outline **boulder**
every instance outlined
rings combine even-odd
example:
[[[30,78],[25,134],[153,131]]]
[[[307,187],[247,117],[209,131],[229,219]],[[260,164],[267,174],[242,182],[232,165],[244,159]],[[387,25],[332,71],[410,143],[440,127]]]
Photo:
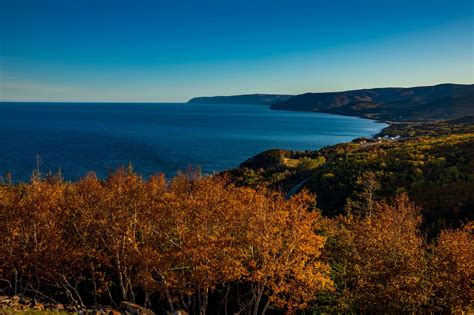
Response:
[[[16,295],[12,296],[14,297],[11,297],[10,301],[9,306],[13,307],[18,306],[20,301],[20,297]]]
[[[10,297],[6,296],[0,296],[0,305],[4,306],[8,306],[10,305],[12,300],[11,299]]]
[[[119,311],[123,313],[127,312],[133,315],[155,315],[153,311],[133,303],[124,301],[120,303]]]
[[[10,297],[8,296],[0,296],[0,303],[2,303],[7,300],[10,300]]]

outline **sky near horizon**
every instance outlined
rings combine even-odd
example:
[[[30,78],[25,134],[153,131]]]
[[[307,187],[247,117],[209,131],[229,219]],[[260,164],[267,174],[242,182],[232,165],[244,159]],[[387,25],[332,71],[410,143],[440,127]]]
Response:
[[[473,2],[462,0],[311,0],[187,0],[0,0],[0,101],[102,101],[173,102],[186,101],[194,96],[263,93],[293,94],[389,86],[416,86],[443,83],[473,83]]]

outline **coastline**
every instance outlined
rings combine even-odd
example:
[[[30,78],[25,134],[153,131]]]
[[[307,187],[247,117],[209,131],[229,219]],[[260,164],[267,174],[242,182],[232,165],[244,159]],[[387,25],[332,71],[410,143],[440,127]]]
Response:
[[[270,111],[269,106],[252,104],[244,105],[194,105],[158,103],[154,104],[103,104],[89,102],[84,104],[31,103],[14,106],[0,105],[0,112],[4,118],[3,134],[10,134],[11,125],[16,124],[25,130],[21,133],[13,133],[10,141],[5,138],[0,157],[6,161],[2,166],[3,171],[11,171],[14,181],[29,181],[39,154],[41,173],[55,172],[59,169],[66,180],[78,180],[90,171],[95,171],[100,178],[107,178],[110,171],[131,164],[145,177],[162,172],[171,178],[179,170],[186,170],[189,165],[201,165],[204,174],[210,174],[234,168],[247,159],[268,149],[277,148],[302,151],[313,150],[362,137],[368,138],[381,131],[386,125],[363,119],[325,113],[281,111]],[[35,141],[22,146],[18,145],[30,134],[36,134]],[[16,118],[8,121],[7,116]],[[53,129],[49,132],[42,132],[46,129]],[[77,159],[77,153],[84,158]],[[26,124],[30,121],[38,123]],[[47,127],[45,122],[51,122]]]
[[[372,118],[362,115],[351,115],[343,113],[334,113],[326,111],[318,111],[312,110],[313,111],[304,110],[298,110],[282,109],[272,108],[272,104],[267,108],[270,110],[280,111],[297,112],[320,113],[326,114],[343,116],[350,117],[354,117],[362,119],[364,119],[372,121],[376,123],[382,123],[387,125],[378,132],[366,139],[374,139],[384,132],[384,130],[385,130],[391,127],[395,124],[402,123],[420,123],[424,121],[406,122],[399,122],[390,120],[376,119]],[[339,143],[333,145],[335,145],[342,144],[347,142],[341,142]],[[352,140],[352,141],[356,139],[356,138]]]

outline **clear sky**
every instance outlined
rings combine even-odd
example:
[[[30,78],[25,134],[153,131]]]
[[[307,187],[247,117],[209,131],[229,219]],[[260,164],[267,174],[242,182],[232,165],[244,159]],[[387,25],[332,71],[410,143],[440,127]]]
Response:
[[[312,91],[333,91],[371,87],[428,85],[447,82],[473,83],[473,2],[461,0],[312,0],[308,1],[296,0],[127,0],[0,0],[0,100],[49,101],[185,101],[194,96],[252,93],[283,93],[294,94]]]

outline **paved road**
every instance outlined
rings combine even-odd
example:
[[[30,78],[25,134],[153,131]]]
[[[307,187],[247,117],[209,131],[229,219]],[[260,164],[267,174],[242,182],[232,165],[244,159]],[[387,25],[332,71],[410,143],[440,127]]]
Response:
[[[301,181],[290,189],[286,195],[285,199],[286,198],[287,199],[291,198],[291,196],[298,192],[303,186],[311,177],[311,176]]]

